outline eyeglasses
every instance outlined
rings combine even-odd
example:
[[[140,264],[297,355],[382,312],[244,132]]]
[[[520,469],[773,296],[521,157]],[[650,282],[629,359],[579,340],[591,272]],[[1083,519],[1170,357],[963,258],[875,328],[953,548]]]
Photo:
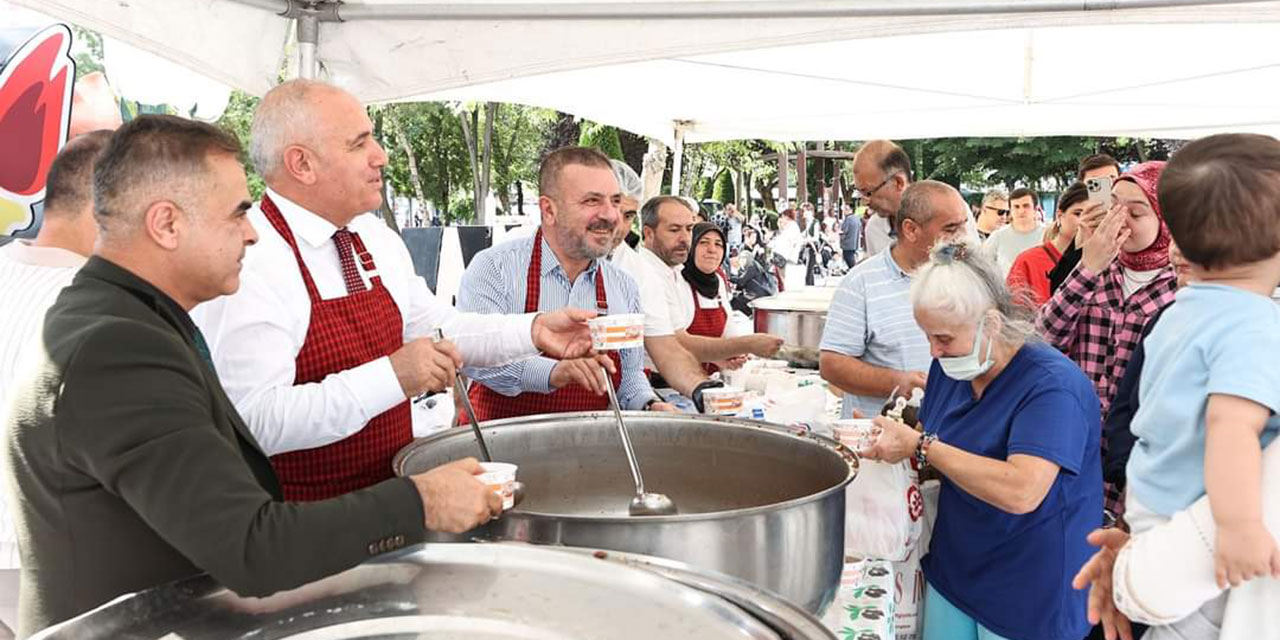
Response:
[[[855,187],[855,191],[861,195],[861,197],[869,199],[879,190],[883,187],[896,176],[897,176],[899,172],[892,172],[880,183],[872,189],[867,190]]]
[[[985,206],[982,208],[991,210],[997,212],[998,215],[1002,217],[1006,217],[1010,214],[1010,210],[1006,208],[998,208],[990,206]]]

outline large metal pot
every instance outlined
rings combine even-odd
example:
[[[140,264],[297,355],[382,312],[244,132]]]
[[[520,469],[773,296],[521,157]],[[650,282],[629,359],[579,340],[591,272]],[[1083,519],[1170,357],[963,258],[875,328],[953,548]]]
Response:
[[[809,287],[798,291],[756,299],[750,303],[754,310],[754,328],[757,333],[768,333],[782,338],[784,343],[777,356],[799,366],[814,368],[818,366],[819,348],[834,287]]]
[[[857,462],[852,453],[828,438],[794,433],[765,423],[716,417],[629,411],[625,414],[649,490],[667,493],[681,509],[678,516],[631,518],[626,509],[634,489],[611,413],[573,413],[489,422],[482,427],[493,459],[519,464],[518,478],[528,486],[525,502],[495,521],[461,536],[436,536],[433,540],[499,539],[617,550],[669,558],[743,579],[779,594],[815,613],[823,611],[835,595],[843,559],[844,487],[856,476]],[[399,453],[394,464],[398,475],[418,473],[447,462],[476,455],[476,444],[470,430],[455,429],[417,441]]]
[[[793,605],[743,583],[666,560],[626,554],[508,544],[428,544],[402,550],[325,579],[262,599],[240,597],[202,575],[122,598],[35,635],[34,640],[100,640],[176,638],[187,640],[332,640],[389,638],[570,640],[606,637],[637,640],[664,639],[742,638],[746,640],[834,640],[816,619]]]

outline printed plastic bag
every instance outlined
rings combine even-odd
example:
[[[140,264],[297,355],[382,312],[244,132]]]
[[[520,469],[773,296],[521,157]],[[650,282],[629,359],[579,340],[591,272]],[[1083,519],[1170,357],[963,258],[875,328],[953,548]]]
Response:
[[[845,550],[847,555],[862,559],[875,559],[901,562],[908,558],[921,535],[923,525],[924,501],[918,485],[918,474],[911,459],[892,464],[862,459],[858,475],[846,490]]]
[[[822,623],[841,640],[896,640],[895,591],[893,566],[889,562],[868,560],[846,563],[842,572],[840,586],[835,599],[822,618]]]

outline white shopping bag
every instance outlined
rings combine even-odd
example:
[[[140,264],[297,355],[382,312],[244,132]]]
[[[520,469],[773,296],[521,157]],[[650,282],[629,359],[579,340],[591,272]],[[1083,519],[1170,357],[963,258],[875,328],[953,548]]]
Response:
[[[886,560],[896,562],[905,561],[915,548],[923,528],[924,502],[918,484],[918,476],[911,459],[892,464],[862,459],[858,475],[846,490],[845,550],[847,555],[857,558]]]

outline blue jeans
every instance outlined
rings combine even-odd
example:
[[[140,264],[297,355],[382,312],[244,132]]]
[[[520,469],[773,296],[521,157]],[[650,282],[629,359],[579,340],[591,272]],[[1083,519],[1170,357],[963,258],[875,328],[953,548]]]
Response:
[[[842,257],[847,267],[851,268],[855,265],[856,261],[857,250],[842,250]]]
[[[929,584],[926,593],[922,640],[1008,640],[988,630],[950,603]]]

